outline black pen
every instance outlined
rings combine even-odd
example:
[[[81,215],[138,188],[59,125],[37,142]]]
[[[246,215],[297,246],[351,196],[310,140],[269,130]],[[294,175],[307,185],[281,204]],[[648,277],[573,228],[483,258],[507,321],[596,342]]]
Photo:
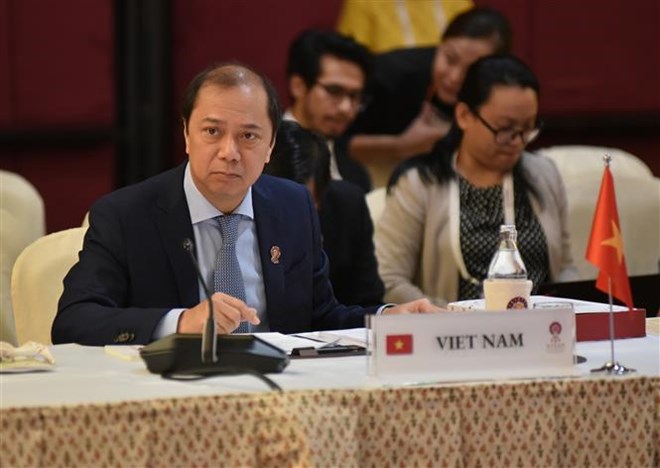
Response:
[[[366,354],[366,348],[355,345],[334,345],[330,347],[320,348],[309,347],[303,348],[294,348],[291,352],[291,359],[300,358],[331,357],[362,355]]]

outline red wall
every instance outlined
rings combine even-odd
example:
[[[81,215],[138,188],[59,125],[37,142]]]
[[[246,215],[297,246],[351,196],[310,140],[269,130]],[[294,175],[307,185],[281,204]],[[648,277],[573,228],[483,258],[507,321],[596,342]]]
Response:
[[[542,111],[547,115],[575,115],[636,113],[660,111],[660,1],[654,0],[582,0],[578,1],[564,0],[480,0],[476,3],[490,5],[503,11],[511,20],[514,31],[514,48],[516,53],[529,63],[538,75],[542,85]]]
[[[208,64],[219,61],[237,60],[250,65],[268,76],[277,88],[283,103],[288,102],[285,74],[288,47],[293,38],[305,29],[313,27],[332,29],[336,23],[342,0],[311,1],[307,0],[225,0],[221,2],[214,0],[196,0],[195,2],[175,1],[173,7],[174,28],[173,35],[173,62],[174,110],[178,109],[188,82]],[[178,161],[185,157],[181,132],[177,132],[174,141]],[[177,119],[175,128],[181,128]],[[254,9],[258,4],[258,12]]]
[[[14,135],[10,145],[5,140],[0,148],[0,168],[22,174],[39,190],[45,201],[48,231],[54,231],[78,225],[94,199],[113,189],[114,171],[114,146],[111,141],[101,142],[80,141],[66,136],[103,128],[110,129],[114,126],[114,32],[112,0],[0,0],[0,119],[0,133]],[[22,132],[37,132],[37,137],[21,137]]]
[[[552,0],[476,0],[500,9],[512,20],[515,51],[537,71],[542,83],[541,113],[550,118],[579,118],[581,123],[595,122],[591,129],[580,127],[574,131],[546,132],[538,144],[596,144],[620,147],[640,156],[660,177],[660,128],[649,131],[649,119],[660,121],[660,0]],[[115,119],[114,45],[113,0],[0,0],[0,135],[26,131],[41,131],[67,134],[93,129],[112,129]],[[284,73],[286,52],[292,37],[307,27],[334,27],[341,0],[172,0],[173,42],[172,59],[173,109],[178,110],[185,84],[202,68],[212,61],[238,59],[269,75],[286,101]],[[0,168],[21,173],[36,185],[46,201],[48,229],[52,231],[78,225],[92,201],[114,187],[114,145],[110,139],[57,142],[45,138],[11,143],[0,139]],[[172,137],[179,160],[184,158],[180,130]],[[170,118],[179,126],[176,111]],[[642,121],[642,128],[631,122]]]

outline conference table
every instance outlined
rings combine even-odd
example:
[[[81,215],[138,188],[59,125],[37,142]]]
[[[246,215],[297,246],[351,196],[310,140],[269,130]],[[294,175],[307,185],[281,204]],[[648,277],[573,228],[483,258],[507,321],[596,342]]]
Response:
[[[626,377],[594,375],[589,371],[609,360],[609,342],[578,342],[576,352],[588,360],[577,366],[580,376],[565,378],[398,385],[385,385],[369,375],[366,356],[293,360],[283,373],[269,376],[283,388],[282,392],[269,391],[263,382],[251,376],[222,376],[196,381],[170,381],[148,373],[143,362],[122,360],[105,352],[103,348],[63,345],[51,347],[58,366],[51,372],[0,375],[0,466],[342,466],[637,466],[657,466],[660,462],[660,337],[655,331],[644,338],[616,340],[617,360],[638,370]]]

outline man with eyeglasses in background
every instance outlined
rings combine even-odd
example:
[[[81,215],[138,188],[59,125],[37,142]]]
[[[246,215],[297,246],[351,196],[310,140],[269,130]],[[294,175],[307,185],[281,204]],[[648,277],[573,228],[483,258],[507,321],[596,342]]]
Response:
[[[344,179],[357,185],[367,192],[372,188],[370,178],[364,167],[349,158],[346,145],[339,139],[354,120],[363,103],[365,85],[371,66],[371,55],[366,48],[351,39],[333,31],[307,30],[296,37],[290,46],[287,67],[287,76],[291,105],[284,115],[284,119],[297,121],[302,127],[320,134],[326,138],[331,154],[330,168],[332,180]]]

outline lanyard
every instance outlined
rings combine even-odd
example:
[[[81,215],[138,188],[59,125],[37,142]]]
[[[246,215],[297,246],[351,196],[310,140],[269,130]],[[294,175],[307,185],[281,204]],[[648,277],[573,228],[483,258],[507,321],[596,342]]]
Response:
[[[460,245],[460,199],[459,184],[457,178],[453,178],[449,183],[449,208],[450,240],[452,252],[461,277],[472,284],[479,285],[480,281],[469,274],[466,268]],[[514,209],[514,198],[513,177],[510,172],[504,176],[502,187],[502,196],[505,224],[515,224]],[[454,157],[454,167],[455,169],[456,154]]]

